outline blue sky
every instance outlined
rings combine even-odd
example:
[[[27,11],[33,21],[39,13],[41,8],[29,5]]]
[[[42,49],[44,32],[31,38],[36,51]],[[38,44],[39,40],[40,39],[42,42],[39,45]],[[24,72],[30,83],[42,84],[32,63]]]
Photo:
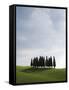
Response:
[[[65,10],[63,9],[58,9],[44,8],[40,8],[24,7],[16,7],[16,44],[17,42],[16,51],[16,60],[17,58],[16,63],[18,65],[29,65],[30,63],[31,58],[32,58],[36,56],[47,56],[45,55],[50,56],[55,56],[57,64],[57,68],[62,67],[60,68],[65,67]]]

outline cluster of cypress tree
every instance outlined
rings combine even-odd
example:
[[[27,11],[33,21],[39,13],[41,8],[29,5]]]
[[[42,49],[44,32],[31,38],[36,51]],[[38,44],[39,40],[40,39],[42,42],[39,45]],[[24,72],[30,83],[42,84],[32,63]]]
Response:
[[[41,67],[52,67],[50,68],[54,67],[55,68],[56,67],[56,63],[55,56],[53,56],[53,59],[51,55],[48,59],[47,55],[45,60],[45,57],[42,56],[38,57],[40,58],[36,57],[33,59],[31,59],[31,66],[36,68]]]

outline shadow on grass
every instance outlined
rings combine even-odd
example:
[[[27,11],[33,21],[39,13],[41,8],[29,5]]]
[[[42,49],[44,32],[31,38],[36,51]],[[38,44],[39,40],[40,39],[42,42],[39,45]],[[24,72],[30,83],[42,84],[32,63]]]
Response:
[[[36,68],[32,67],[30,68],[22,70],[19,70],[19,72],[24,72],[28,73],[35,72],[42,72],[43,71],[53,69],[51,68]]]

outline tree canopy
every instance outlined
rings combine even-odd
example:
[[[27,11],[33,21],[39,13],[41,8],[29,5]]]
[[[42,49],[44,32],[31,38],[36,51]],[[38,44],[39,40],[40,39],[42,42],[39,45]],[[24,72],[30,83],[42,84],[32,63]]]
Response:
[[[52,67],[50,68],[54,67],[55,68],[56,67],[56,63],[55,56],[51,57],[53,56],[48,57],[47,55],[45,60],[45,57],[41,56],[39,58],[37,57],[33,57],[35,58],[31,59],[31,63],[30,64],[31,66],[36,68],[37,66],[37,68],[40,67],[45,67],[49,68]]]

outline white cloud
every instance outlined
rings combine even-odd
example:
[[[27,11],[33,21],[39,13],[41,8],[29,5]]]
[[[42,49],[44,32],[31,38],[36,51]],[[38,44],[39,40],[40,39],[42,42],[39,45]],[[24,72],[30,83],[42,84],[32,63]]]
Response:
[[[32,11],[32,13],[31,13],[29,18],[27,13],[27,15],[28,19],[25,20],[22,16],[19,22],[17,22],[18,27],[20,27],[20,29],[18,28],[16,28],[20,30],[18,31],[17,32],[17,53],[16,51],[17,55],[17,65],[29,65],[30,63],[31,58],[35,57],[36,56],[41,56],[39,55],[44,56],[55,56],[56,58],[57,63],[57,67],[65,67],[65,12],[64,10],[56,9],[57,10],[53,9],[54,10],[50,9],[45,9],[41,8],[43,9],[39,8],[38,9],[33,8]],[[20,14],[19,12],[18,14]]]

